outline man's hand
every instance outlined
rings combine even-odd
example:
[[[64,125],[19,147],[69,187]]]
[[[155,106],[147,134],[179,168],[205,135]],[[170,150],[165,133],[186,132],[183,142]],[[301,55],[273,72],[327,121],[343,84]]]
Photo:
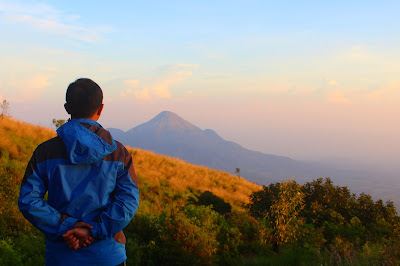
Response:
[[[90,224],[83,222],[79,221],[75,223],[73,228],[82,228],[93,229],[93,228]]]
[[[77,250],[77,249],[82,247],[86,247],[92,243],[94,239],[93,238],[88,228],[75,228],[66,232],[63,236],[68,246],[73,250]]]
[[[92,236],[90,231],[93,227],[86,223],[82,222],[78,222],[74,224],[74,229],[72,229],[66,232],[63,236],[65,240],[67,245],[73,250],[77,250],[78,248],[85,247],[89,246],[94,240]]]

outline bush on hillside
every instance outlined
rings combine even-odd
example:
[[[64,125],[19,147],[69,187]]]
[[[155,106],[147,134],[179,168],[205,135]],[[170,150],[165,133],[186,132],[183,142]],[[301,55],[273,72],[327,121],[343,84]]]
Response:
[[[211,206],[212,209],[220,214],[225,215],[231,213],[232,209],[232,206],[228,203],[227,203],[221,198],[209,191],[205,191],[199,195],[197,200],[193,199],[195,198],[190,198],[190,202],[198,206]]]

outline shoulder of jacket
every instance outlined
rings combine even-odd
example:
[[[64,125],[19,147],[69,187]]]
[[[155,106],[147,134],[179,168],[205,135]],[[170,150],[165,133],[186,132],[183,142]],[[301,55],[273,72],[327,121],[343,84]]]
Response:
[[[124,151],[125,153],[130,154],[127,148],[120,142],[116,140],[115,141],[117,145],[117,150],[120,149]]]
[[[111,161],[115,161],[126,162],[130,157],[131,159],[131,155],[130,153],[124,145],[118,141],[115,140],[117,147],[117,149],[109,155],[104,158],[103,160]]]
[[[37,146],[36,150],[34,151],[34,155],[37,162],[40,162],[48,159],[63,158],[66,156],[65,146],[63,142],[60,137],[57,136],[44,142]]]

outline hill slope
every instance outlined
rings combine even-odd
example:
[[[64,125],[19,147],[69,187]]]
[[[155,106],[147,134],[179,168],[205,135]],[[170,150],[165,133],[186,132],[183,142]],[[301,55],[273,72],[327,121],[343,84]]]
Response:
[[[179,195],[181,201],[207,190],[212,192],[238,208],[249,201],[248,197],[253,192],[261,189],[261,187],[242,178],[223,172],[189,164],[178,159],[168,157],[139,149],[128,149],[133,156],[136,172],[138,176],[141,199],[141,207],[145,208],[147,198],[152,197],[156,194],[159,198],[158,200],[172,202],[175,194]],[[27,225],[18,210],[16,203],[22,178],[29,159],[37,145],[46,140],[56,136],[55,130],[22,122],[11,118],[0,119],[0,176],[1,180],[0,199],[0,213],[8,219],[13,219],[6,224],[18,224]],[[160,204],[150,204],[156,213],[162,211]]]
[[[127,148],[133,157],[135,167],[139,182],[140,196],[140,205],[132,223],[124,230],[128,240],[128,256],[133,264],[135,260],[148,256],[138,251],[143,249],[137,235],[139,233],[145,238],[151,238],[158,229],[148,229],[158,224],[157,220],[171,212],[178,213],[187,223],[188,219],[180,210],[189,204],[191,199],[195,200],[203,191],[210,191],[232,205],[234,211],[242,213],[243,205],[249,202],[249,196],[252,192],[260,190],[261,187],[245,180],[221,171],[211,170],[204,167],[194,166],[177,159],[158,155],[144,150]],[[46,140],[56,136],[56,132],[51,129],[25,123],[11,118],[7,117],[0,119],[0,256],[0,265],[44,265],[44,255],[45,243],[43,235],[26,220],[19,211],[17,204],[20,185],[27,164],[36,146]],[[209,208],[198,207],[200,211],[215,216]],[[168,253],[174,250],[169,246],[164,246]],[[193,208],[191,204],[187,210],[198,210]],[[194,224],[193,230],[198,230]],[[206,255],[208,261],[211,255]],[[143,245],[150,246],[149,242]],[[200,255],[196,254],[195,259]]]

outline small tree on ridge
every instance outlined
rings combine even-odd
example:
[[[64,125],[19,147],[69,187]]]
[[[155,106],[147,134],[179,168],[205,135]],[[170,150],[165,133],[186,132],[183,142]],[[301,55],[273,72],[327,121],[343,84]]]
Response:
[[[56,128],[57,129],[63,125],[64,123],[65,125],[66,120],[64,119],[56,119],[54,118],[52,122],[53,124]]]
[[[4,116],[8,116],[9,114],[10,105],[8,101],[5,98],[0,105],[1,111],[0,117],[3,118]]]

